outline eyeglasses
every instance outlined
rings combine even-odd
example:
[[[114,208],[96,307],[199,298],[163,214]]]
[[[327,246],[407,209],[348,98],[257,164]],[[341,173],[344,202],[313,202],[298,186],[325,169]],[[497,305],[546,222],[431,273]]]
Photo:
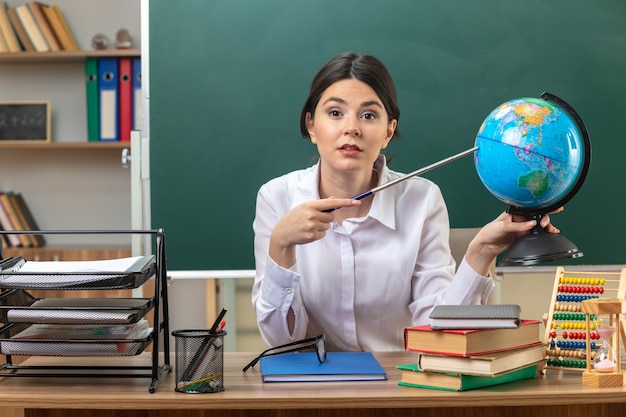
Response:
[[[326,360],[325,334],[320,334],[320,335],[313,337],[270,348],[264,351],[260,354],[244,367],[242,371],[246,372],[250,367],[254,367],[259,360],[264,357],[276,355],[291,352],[301,351],[309,349],[315,349],[319,362],[322,363]]]

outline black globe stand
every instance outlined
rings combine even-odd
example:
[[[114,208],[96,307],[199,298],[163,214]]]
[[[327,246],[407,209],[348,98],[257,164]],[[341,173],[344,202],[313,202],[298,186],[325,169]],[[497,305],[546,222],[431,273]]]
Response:
[[[565,259],[569,259],[578,258],[583,256],[583,252],[578,249],[575,244],[565,237],[559,234],[548,233],[540,224],[542,216],[540,213],[533,216],[538,222],[529,233],[515,242],[504,255],[499,264],[502,266],[525,266],[557,261]]]
[[[549,206],[541,208],[522,208],[507,204],[507,213],[529,217],[537,220],[537,224],[529,234],[516,241],[506,252],[499,264],[503,266],[524,266],[582,257],[583,253],[568,239],[561,235],[547,232],[540,225],[541,219],[544,215],[552,212],[562,207],[574,197],[580,189],[585,180],[588,173],[591,161],[591,145],[588,132],[580,116],[567,102],[552,94],[545,92],[540,95],[542,99],[553,103],[569,114],[575,123],[581,135],[583,158],[581,170],[575,183],[566,195]]]

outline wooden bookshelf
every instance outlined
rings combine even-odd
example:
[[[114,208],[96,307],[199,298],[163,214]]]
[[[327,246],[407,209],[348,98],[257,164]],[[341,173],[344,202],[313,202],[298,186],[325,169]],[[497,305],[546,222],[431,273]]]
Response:
[[[23,63],[44,62],[48,63],[57,62],[63,62],[82,61],[89,57],[133,57],[142,55],[140,49],[107,49],[105,50],[92,50],[70,51],[46,52],[4,52],[0,53],[0,63]]]
[[[20,51],[14,52],[0,52],[0,82],[4,101],[47,100],[51,101],[51,141],[0,140],[0,177],[5,183],[0,191],[11,190],[22,193],[27,199],[39,226],[45,230],[68,224],[79,229],[99,228],[112,230],[129,228],[131,224],[131,204],[130,171],[121,161],[123,151],[130,148],[130,142],[89,142],[86,127],[85,62],[89,59],[129,57],[141,57],[140,4],[119,0],[104,3],[96,0],[69,0],[58,3],[81,50],[66,50],[51,52]],[[99,244],[97,239],[79,238],[67,243],[51,239],[44,248],[5,248],[3,255],[8,256],[20,255],[30,260],[91,260],[130,256],[130,239],[120,238],[106,239],[106,243]],[[115,34],[121,28],[126,28],[134,40],[130,49],[116,49]],[[91,47],[91,40],[95,33],[102,33],[109,38],[109,49],[97,50]],[[14,9],[20,2],[8,5]],[[93,29],[97,22],[98,30]]]
[[[45,52],[4,52],[0,53],[0,64],[21,63],[44,63],[81,62],[90,57],[136,57],[141,55],[140,49],[107,49],[105,50],[91,50],[69,51]],[[121,149],[130,147],[130,143],[124,142],[50,142],[19,140],[12,140],[8,141],[0,141],[0,149],[43,149],[48,150],[53,149]]]
[[[23,141],[0,141],[0,149],[30,149],[34,150],[39,149],[44,150],[60,150],[83,149],[114,149],[119,150],[130,147],[130,142],[53,142],[49,142]]]
[[[10,52],[0,53],[0,65],[8,74],[17,73],[32,71],[37,78],[32,81],[43,85],[41,97],[62,103],[69,96],[75,95],[82,100],[82,94],[75,94],[76,89],[84,89],[84,63],[87,58],[117,57],[140,57],[142,52],[138,49],[108,49],[102,50],[62,51],[54,52]],[[130,148],[130,142],[89,142],[86,137],[71,131],[66,133],[67,123],[65,123],[53,137],[52,142],[23,140],[0,140],[0,152],[6,158],[23,158],[30,166],[30,170],[41,167],[31,161],[41,161],[43,157],[49,166],[54,160],[70,161],[74,158],[83,159],[92,159],[99,164],[96,171],[85,173],[91,177],[106,175],[103,167],[109,164],[112,170],[119,169],[122,150]],[[15,171],[2,173],[4,177],[11,179],[11,188],[30,195],[34,195],[32,183],[37,176]],[[57,122],[61,117],[61,112],[66,117],[67,113],[73,114],[77,125],[83,124],[84,110],[84,103],[74,108],[59,104],[56,108]],[[67,259],[65,248],[37,248],[37,257],[41,260]],[[5,251],[8,256],[21,255],[29,259],[34,259],[32,248],[12,248]],[[63,88],[56,91],[53,87],[45,89],[55,83],[58,78],[63,78],[68,71],[73,72],[72,82],[63,84]],[[67,173],[60,174],[55,170],[50,178],[57,184],[65,184],[64,178],[70,176],[70,171],[66,169]],[[113,229],[127,226],[126,224],[112,225],[107,223],[104,227]],[[90,255],[84,258],[90,260],[99,257],[89,250]],[[24,83],[30,80],[18,79],[15,83]],[[94,210],[94,221],[98,221],[98,213]],[[45,228],[45,220],[39,224]],[[64,212],[59,212],[60,217],[65,216]],[[114,175],[117,180],[121,175]]]

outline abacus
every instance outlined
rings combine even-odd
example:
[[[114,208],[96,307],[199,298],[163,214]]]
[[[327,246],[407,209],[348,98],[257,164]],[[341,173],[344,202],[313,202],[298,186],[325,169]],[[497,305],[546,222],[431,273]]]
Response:
[[[546,355],[545,368],[554,368],[583,371],[587,368],[586,347],[586,332],[587,326],[585,314],[582,310],[582,301],[591,299],[610,298],[625,298],[626,288],[626,267],[619,272],[595,272],[567,271],[562,267],[557,267],[550,309],[545,321],[545,331]],[[600,339],[591,322],[590,327],[590,347],[592,359]],[[618,336],[626,340],[625,328],[623,319],[620,315]]]

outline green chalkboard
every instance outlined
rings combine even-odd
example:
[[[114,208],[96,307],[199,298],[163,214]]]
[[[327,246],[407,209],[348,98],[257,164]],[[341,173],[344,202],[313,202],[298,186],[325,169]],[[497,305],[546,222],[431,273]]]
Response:
[[[389,148],[393,169],[408,172],[471,147],[481,122],[498,104],[519,97],[538,97],[544,90],[563,98],[580,114],[590,133],[593,152],[591,168],[581,191],[553,221],[586,254],[576,262],[584,264],[626,264],[626,169],[624,163],[626,140],[623,124],[626,119],[626,3],[622,0],[444,0],[390,0],[369,2],[362,0],[187,0],[179,2],[158,0],[149,1],[149,52],[151,199],[152,225],[164,228],[168,238],[168,265],[169,269],[254,269],[252,224],[257,190],[266,181],[287,172],[313,164],[317,149],[299,135],[299,113],[313,75],[326,60],[346,50],[375,54],[386,64],[396,81],[402,113],[398,127],[403,137]],[[452,227],[477,227],[494,218],[506,207],[483,189],[470,156],[424,175],[439,184],[448,204]]]

